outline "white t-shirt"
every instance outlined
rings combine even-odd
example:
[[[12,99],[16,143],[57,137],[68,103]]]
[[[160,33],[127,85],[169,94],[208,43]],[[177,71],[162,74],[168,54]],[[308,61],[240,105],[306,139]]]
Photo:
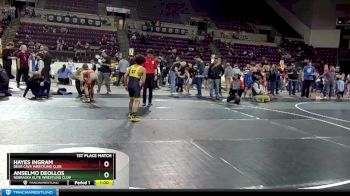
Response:
[[[38,63],[38,73],[42,73],[42,71],[44,68],[44,64],[43,60],[39,60]]]

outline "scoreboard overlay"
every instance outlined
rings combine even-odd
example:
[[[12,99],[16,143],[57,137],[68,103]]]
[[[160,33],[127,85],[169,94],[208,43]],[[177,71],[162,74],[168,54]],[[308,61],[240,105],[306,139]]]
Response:
[[[7,178],[11,185],[42,185],[85,186],[111,186],[116,178],[115,165],[116,156],[115,153],[39,153],[7,153],[7,169],[8,167]]]

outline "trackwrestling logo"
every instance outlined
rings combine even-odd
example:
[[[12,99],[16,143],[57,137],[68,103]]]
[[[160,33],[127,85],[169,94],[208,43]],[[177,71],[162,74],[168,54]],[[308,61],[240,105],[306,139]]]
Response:
[[[57,196],[57,190],[55,189],[3,189],[2,192],[2,196],[38,196]]]

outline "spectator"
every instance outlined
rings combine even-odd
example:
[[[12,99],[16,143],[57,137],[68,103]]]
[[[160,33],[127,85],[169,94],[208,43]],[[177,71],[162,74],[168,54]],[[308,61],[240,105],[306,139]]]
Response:
[[[201,55],[199,55],[195,58],[196,62],[197,73],[195,77],[195,82],[197,90],[197,96],[202,96],[202,86],[203,80],[205,76],[204,74],[205,70],[205,65],[203,60],[202,59]]]
[[[254,70],[252,66],[251,69],[249,65],[248,64],[244,73],[244,81],[245,91],[244,98],[249,90],[250,91],[251,91],[253,83],[254,83],[253,76],[253,72]],[[252,95],[250,92],[249,97]]]
[[[36,73],[40,74],[40,77],[44,78],[42,72],[43,74],[44,67],[44,63],[43,58],[44,58],[43,54],[39,53],[36,57],[37,61],[37,64],[35,70],[36,70],[35,74]]]
[[[49,88],[45,88],[49,91],[45,93],[49,94],[50,93],[51,81],[51,73],[50,75],[51,70],[51,66],[53,57],[49,51],[48,47],[47,46],[43,46],[41,47],[42,51],[43,57],[42,59],[44,63],[44,68],[42,72],[40,72],[41,74],[44,78],[45,83],[48,87]]]
[[[337,100],[340,100],[340,98],[343,98],[345,89],[345,84],[341,77],[337,77],[336,82],[336,88]]]
[[[36,54],[34,53],[32,53],[30,58],[31,72],[35,72],[36,70],[37,61],[36,58]]]
[[[289,95],[295,95],[296,91],[296,89],[298,78],[298,71],[294,63],[292,63],[291,67],[289,69],[287,75],[288,73],[288,83]]]
[[[302,86],[302,93],[301,97],[304,97],[309,98],[310,88],[311,85],[313,80],[314,80],[315,72],[316,72],[315,68],[312,64],[312,61],[308,61],[306,66],[304,68],[302,74],[303,85]]]
[[[240,76],[239,74],[235,74],[233,77],[232,81],[229,87],[229,95],[227,99],[227,102],[234,100],[235,105],[240,103],[240,97],[242,96],[244,89],[244,84],[242,80],[241,81]]]
[[[65,64],[63,64],[62,69],[61,67],[58,71],[58,80],[60,84],[62,84],[66,85],[70,84],[70,81],[69,76],[73,73],[68,69],[67,69]]]
[[[177,94],[176,91],[176,80],[178,75],[179,77],[180,62],[181,62],[179,57],[176,57],[176,59],[172,66],[171,67],[169,71],[170,88],[171,94],[173,95]]]
[[[98,88],[97,93],[100,93],[101,87],[103,83],[104,82],[107,91],[107,95],[111,93],[110,84],[111,68],[110,70],[111,62],[111,57],[108,56],[106,52],[107,51],[102,51],[101,55],[102,57],[101,61],[101,65],[99,69],[97,70],[99,71],[98,78]]]
[[[84,48],[86,51],[89,50],[90,50],[90,44],[87,42],[86,41]]]
[[[82,47],[81,41],[79,40],[78,40],[75,46],[76,49],[81,49]]]
[[[239,64],[235,64],[232,70],[232,74],[234,74],[231,76],[236,75],[242,75],[242,73],[238,65]]]
[[[232,77],[234,76],[233,71],[233,69],[230,63],[227,63],[226,66],[224,73],[225,78],[226,90],[227,91],[231,90],[230,89]]]
[[[259,76],[258,76],[253,84],[253,88],[252,90],[253,96],[257,102],[262,103],[266,103],[271,101],[271,99],[265,91],[263,90],[261,85],[262,85],[263,78]]]
[[[17,83],[17,88],[21,87],[20,86],[20,83],[22,75],[23,75],[23,79],[26,83],[29,77],[29,62],[30,54],[27,50],[27,46],[26,45],[22,45],[20,48],[20,52],[17,55],[18,61],[19,59],[19,65],[17,71],[17,75],[16,79]]]
[[[136,40],[137,38],[135,34],[133,34],[131,38],[131,40]]]
[[[12,42],[7,43],[5,50],[4,48],[3,51],[2,57],[3,61],[3,67],[7,73],[10,80],[15,78],[12,74],[12,60],[14,57],[14,43]]]
[[[221,77],[224,72],[224,71],[221,65],[221,60],[217,58],[215,58],[213,63],[209,69],[208,74],[210,81],[211,79],[210,96],[213,100],[214,99],[214,95],[213,94],[215,90],[216,101],[217,100],[219,100],[219,85]]]
[[[5,69],[3,69],[3,67],[0,63],[0,97],[3,96],[11,96],[11,94],[9,92],[9,78],[7,73]]]
[[[325,82],[325,87],[327,96],[328,94],[329,100],[334,96],[336,81],[336,77],[335,68],[334,66],[330,66],[330,67],[328,72],[324,74]]]
[[[63,49],[63,45],[64,47],[65,42],[60,36],[59,39],[56,41],[57,45],[56,50],[58,51],[62,51]]]
[[[118,80],[116,85],[118,86],[120,85],[120,81],[123,81],[123,78],[125,74],[126,73],[128,68],[130,65],[130,63],[125,59],[127,58],[122,58],[119,62],[118,69],[117,67],[118,73]]]

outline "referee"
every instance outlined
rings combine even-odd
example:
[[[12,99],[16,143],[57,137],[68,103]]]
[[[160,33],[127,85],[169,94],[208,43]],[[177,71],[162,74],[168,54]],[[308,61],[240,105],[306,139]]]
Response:
[[[149,89],[149,95],[148,102],[148,106],[152,106],[153,89],[155,85],[155,81],[157,80],[157,75],[158,61],[156,57],[154,56],[154,52],[152,49],[148,49],[147,52],[146,63],[145,61],[144,67],[146,70],[146,79],[143,91],[143,107],[147,106],[146,105],[147,95],[147,89]]]

